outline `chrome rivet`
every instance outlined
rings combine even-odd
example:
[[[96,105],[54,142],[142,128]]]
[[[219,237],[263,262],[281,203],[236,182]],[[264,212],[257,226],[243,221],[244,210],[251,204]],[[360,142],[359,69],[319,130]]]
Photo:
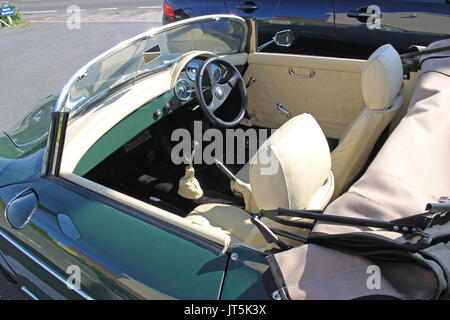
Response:
[[[160,117],[162,113],[161,110],[158,109],[154,112],[153,116],[154,120],[158,120]]]
[[[272,295],[271,295],[274,300],[281,300],[281,295],[279,291],[280,290],[277,290],[273,292]]]
[[[403,227],[402,231],[404,232],[408,232],[410,230],[406,227]]]
[[[399,227],[398,226],[394,226],[393,229],[394,231],[398,231],[399,229]]]
[[[232,253],[231,255],[231,259],[234,261],[237,261],[239,257],[240,256],[236,253]]]

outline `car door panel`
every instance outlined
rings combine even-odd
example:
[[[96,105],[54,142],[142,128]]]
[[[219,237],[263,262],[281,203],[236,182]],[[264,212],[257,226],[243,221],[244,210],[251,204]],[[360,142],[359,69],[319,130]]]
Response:
[[[293,116],[303,113],[309,113],[313,115],[321,126],[325,134],[329,138],[339,139],[345,129],[364,107],[360,85],[361,72],[364,64],[364,60],[359,60],[271,53],[251,53],[249,57],[249,66],[245,75],[246,81],[252,77],[257,80],[248,90],[249,101],[248,105],[249,113],[255,115],[256,125],[273,128],[277,128],[288,120],[287,116],[275,108],[276,104],[280,104],[286,109],[291,112]],[[298,75],[305,75],[305,78],[299,78],[291,75],[289,71],[290,67]],[[313,72],[314,76],[308,77]]]
[[[278,52],[296,54],[305,54],[312,55],[333,56],[334,31],[333,10],[333,5],[332,0],[318,0],[314,1],[308,0],[281,0],[278,4],[274,4],[271,12],[265,15],[256,15],[257,21],[257,42],[259,46],[271,40],[275,33],[282,30],[289,29],[294,32],[295,38],[294,43],[288,47],[283,47],[271,45],[264,49],[264,52]]]
[[[334,0],[335,6],[335,17],[336,49],[342,57],[366,58],[378,47],[389,42],[401,53],[406,52],[411,45],[420,45],[425,46],[434,41],[450,37],[450,4],[445,0],[375,0],[371,1],[359,0]],[[349,12],[367,12],[368,6],[378,6],[380,14],[376,13],[378,9],[369,11],[373,14],[370,20],[359,18]],[[377,23],[376,17],[380,18]]]
[[[68,290],[65,280],[65,275],[62,276],[52,268],[51,264],[47,264],[37,257],[40,255],[34,250],[37,248],[42,249],[40,241],[36,242],[37,238],[30,229],[34,225],[29,223],[20,230],[13,229],[6,220],[6,215],[0,216],[0,250],[10,270],[12,270],[15,278],[39,299],[54,299],[58,300],[65,299],[84,299],[82,295],[72,290]],[[4,210],[6,203],[24,190],[28,188],[21,184],[0,188],[0,210]]]
[[[268,300],[272,299],[268,290],[269,286],[264,283],[270,281],[271,277],[269,267],[267,261],[267,255],[262,251],[258,251],[248,248],[239,246],[231,247],[232,254],[236,255],[238,259],[230,259],[227,269],[222,291],[221,299],[226,300]]]
[[[56,298],[131,299],[218,299],[228,256],[204,248],[194,243],[110,206],[92,199],[83,194],[68,189],[51,180],[43,180],[38,183],[19,185],[0,189],[0,210],[4,208],[6,200],[23,188],[32,187],[40,198],[39,208],[27,225],[21,230],[12,229],[4,218],[0,218],[1,232],[17,242],[14,248],[10,246],[2,250],[12,263],[19,262],[24,274],[21,279],[30,284],[31,279],[45,279],[44,281],[31,284],[29,289],[40,298]],[[78,267],[81,274],[81,289],[85,296],[67,288],[66,283],[57,278],[69,279],[71,266]],[[74,239],[61,231],[57,216],[62,213],[69,217],[80,234],[80,239]],[[32,257],[18,253],[18,246],[30,253]],[[34,265],[35,261],[40,261],[47,269]],[[2,246],[9,241],[1,240]],[[41,290],[49,286],[51,290]],[[17,264],[11,268],[17,269]]]

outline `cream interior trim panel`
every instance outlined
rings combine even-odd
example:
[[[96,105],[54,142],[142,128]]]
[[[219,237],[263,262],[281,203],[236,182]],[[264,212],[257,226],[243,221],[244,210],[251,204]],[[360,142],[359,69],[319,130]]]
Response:
[[[271,53],[265,53],[257,52],[249,54],[248,59],[248,64],[260,64],[276,66],[283,66],[288,67],[295,66],[299,66],[307,68],[321,69],[337,71],[361,73],[366,60],[353,59],[339,58],[293,54]]]
[[[249,113],[256,116],[256,125],[273,128],[277,128],[287,121],[287,117],[273,107],[280,103],[295,116],[304,113],[311,113],[319,124],[327,137],[339,139],[346,128],[363,109],[365,105],[361,91],[361,72],[364,66],[365,60],[360,60],[311,56],[268,53],[251,53],[248,58],[249,67],[245,75],[246,82],[251,76],[257,80],[248,90],[249,101],[248,105]],[[310,78],[296,78],[288,74],[289,67],[297,74],[309,74],[311,69],[315,71],[315,76]]]
[[[231,242],[230,235],[225,231],[218,228],[212,228],[198,224],[188,219],[175,215],[151,205],[101,185],[80,176],[70,173],[63,173],[61,177],[97,193],[139,210],[151,216],[188,231],[220,245],[224,247],[223,252],[227,250]]]
[[[247,62],[248,58],[248,54],[246,53],[240,53],[238,54],[222,56],[219,56],[223,59],[227,61],[236,66],[245,65]]]

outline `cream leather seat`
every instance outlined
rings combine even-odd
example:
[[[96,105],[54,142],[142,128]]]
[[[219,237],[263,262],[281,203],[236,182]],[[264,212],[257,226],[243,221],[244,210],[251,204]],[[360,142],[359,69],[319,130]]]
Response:
[[[367,161],[374,146],[383,131],[392,120],[399,109],[403,102],[403,97],[401,91],[403,80],[403,71],[401,59],[397,51],[389,44],[380,47],[370,56],[365,65],[362,72],[361,85],[362,94],[366,107],[348,127],[340,138],[338,146],[332,153],[332,171],[335,177],[335,189],[333,199],[342,194],[350,185],[358,175]]]
[[[275,209],[279,207],[294,209],[323,209],[328,203],[333,193],[334,185],[333,175],[331,171],[331,159],[328,145],[325,136],[314,118],[308,114],[302,114],[289,120],[267,139],[249,163],[249,177],[251,190],[255,203],[259,209]],[[186,218],[199,224],[225,230],[230,233],[233,243],[244,242],[264,249],[269,247],[257,229],[250,221],[251,215],[242,209],[237,207],[221,204],[208,204],[197,207]],[[276,227],[290,232],[301,233],[301,229],[284,226],[263,218],[265,223],[272,227]]]
[[[356,178],[367,161],[376,142],[383,131],[392,120],[403,103],[403,97],[401,92],[403,77],[403,71],[400,56],[391,45],[387,44],[380,47],[369,57],[362,71],[361,84],[362,95],[366,105],[362,112],[357,116],[347,128],[341,137],[338,145],[332,153],[332,171],[334,175],[335,185],[333,199],[342,194]],[[249,179],[249,165],[247,164],[235,175],[246,183]]]

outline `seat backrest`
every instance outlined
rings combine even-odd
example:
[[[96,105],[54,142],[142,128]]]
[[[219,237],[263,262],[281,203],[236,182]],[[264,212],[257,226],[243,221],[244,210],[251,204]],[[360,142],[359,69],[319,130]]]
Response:
[[[367,161],[374,146],[383,131],[392,120],[402,103],[403,99],[401,92],[403,80],[403,72],[401,59],[397,51],[390,44],[386,44],[379,48],[369,57],[363,69],[361,77],[361,86],[362,94],[366,107],[348,127],[343,134],[336,149],[332,153],[332,169],[335,179],[334,199],[340,195],[354,180],[361,171]]]
[[[315,194],[329,179],[331,166],[331,159],[327,141],[321,129],[315,119],[310,114],[302,114],[291,119],[284,124],[267,139],[258,150],[256,154],[250,161],[249,177],[254,199],[259,209],[274,209],[281,207],[292,209],[305,209]],[[332,195],[328,196],[327,202]]]
[[[403,71],[401,59],[398,53],[390,44],[386,44],[377,49],[368,59],[363,69],[361,79],[361,87],[363,98],[367,108],[370,110],[385,110],[392,106],[393,102],[398,95],[401,89],[403,81]]]

